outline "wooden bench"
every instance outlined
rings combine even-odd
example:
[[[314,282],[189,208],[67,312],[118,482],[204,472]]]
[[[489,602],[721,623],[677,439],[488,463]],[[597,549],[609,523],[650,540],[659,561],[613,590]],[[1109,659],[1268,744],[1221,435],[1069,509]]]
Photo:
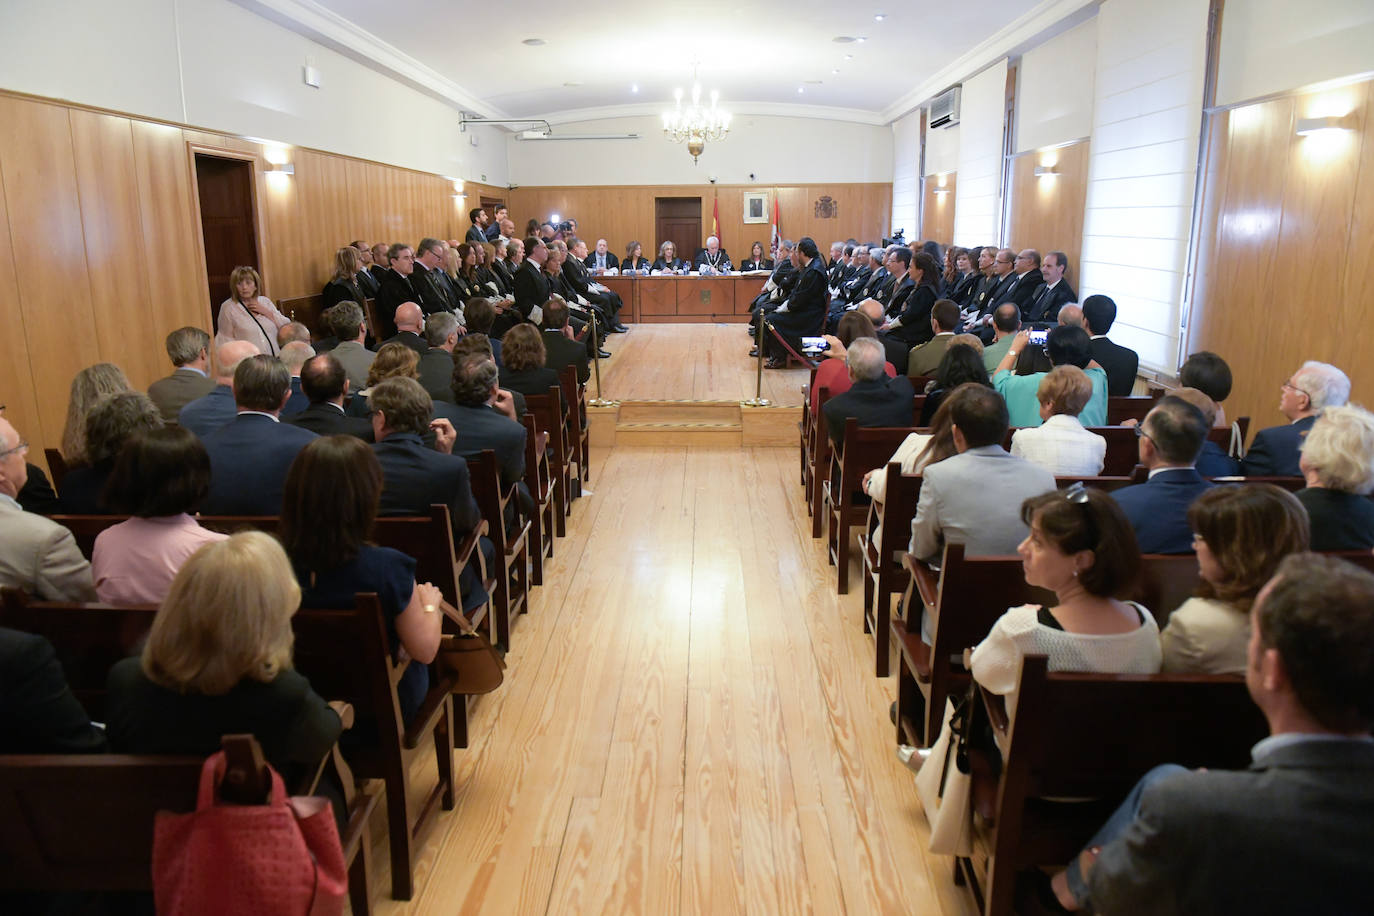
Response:
[[[1109,396],[1107,407],[1107,423],[1114,426],[1119,425],[1126,419],[1142,420],[1155,405],[1158,399],[1157,394],[1147,396]]]
[[[548,435],[540,430],[533,414],[526,412],[520,419],[526,430],[525,449],[525,482],[534,503],[534,512],[530,515],[531,565],[531,583],[535,586],[543,585],[543,561],[546,555],[552,558],[554,546],[554,507],[555,489],[547,453]]]
[[[155,816],[160,811],[183,813],[195,811],[203,759],[190,755],[0,755],[0,890],[50,892],[151,891]],[[350,903],[354,914],[369,914],[366,822],[377,802],[377,787],[371,783],[355,791],[345,775],[348,821],[340,837],[348,872]],[[264,805],[270,786],[263,769],[261,749],[252,735],[225,735],[222,740],[227,760],[226,776],[218,792],[223,802]],[[294,794],[312,794],[319,780],[319,772],[308,784],[287,787]],[[320,766],[339,761],[336,747]]]
[[[807,491],[811,468],[810,461],[811,437],[814,432],[813,428],[815,419],[811,407],[811,394],[815,389],[817,367],[810,370],[808,383],[803,388],[802,418],[799,425],[800,438],[799,447],[800,481],[804,491]]]
[[[861,487],[864,475],[887,460],[915,429],[900,427],[892,428],[860,427],[856,418],[850,417],[846,421],[841,452],[833,452],[827,478],[823,483],[823,501],[828,519],[828,553],[830,562],[836,566],[838,594],[848,594],[850,529],[862,524],[868,513],[870,501]]]
[[[62,482],[69,469],[59,449],[50,447],[45,447],[44,452],[45,459],[48,466],[49,476],[54,492],[60,493]]]
[[[512,622],[519,614],[528,610],[529,580],[529,542],[530,522],[519,515],[515,485],[503,486],[500,480],[500,468],[493,450],[485,449],[475,458],[467,459],[472,487],[495,550],[496,568],[493,572],[496,589],[492,592],[493,642],[504,648],[509,649]],[[516,519],[512,527],[507,525],[507,516],[513,514]]]
[[[989,851],[987,878],[982,885],[970,859],[957,859],[958,883],[967,883],[982,912],[990,916],[1011,915],[1016,872],[1025,867],[1068,864],[1147,771],[1162,763],[1240,770],[1248,766],[1251,746],[1269,733],[1241,678],[1198,675],[1121,675],[1048,673],[1046,656],[1032,655],[1023,660],[1015,717],[1008,720],[1001,698],[979,690],[1003,758],[992,822],[975,828]],[[1048,798],[1091,798],[1092,802],[1052,802]]]
[[[570,499],[580,496],[583,485],[590,482],[589,455],[589,434],[585,398],[585,386],[578,382],[574,365],[567,365],[560,371],[559,378],[563,399],[567,407],[569,437],[568,441],[570,461],[578,466],[578,472],[570,492]]]
[[[867,529],[859,536],[864,577],[864,632],[874,635],[876,656],[875,675],[885,678],[889,672],[891,603],[893,596],[902,592],[909,582],[909,573],[899,558],[910,543],[910,522],[914,515],[923,476],[902,474],[900,463],[890,462],[878,472],[886,474],[885,500],[870,503]]]
[[[568,421],[560,386],[552,386],[547,395],[526,395],[527,411],[535,417],[537,427],[549,436],[548,444],[552,454],[550,470],[553,479],[554,497],[553,501],[554,513],[553,523],[556,537],[563,537],[566,533],[566,518],[570,510],[572,476],[571,471],[572,457],[568,446],[567,425]]]

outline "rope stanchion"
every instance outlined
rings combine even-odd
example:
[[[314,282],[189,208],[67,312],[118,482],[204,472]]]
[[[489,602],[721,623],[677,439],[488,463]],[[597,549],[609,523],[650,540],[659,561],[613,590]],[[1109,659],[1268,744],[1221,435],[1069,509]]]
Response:
[[[601,396],[602,392],[600,370],[600,359],[599,354],[601,346],[601,340],[599,336],[595,309],[590,309],[589,314],[591,322],[591,331],[593,346],[593,362],[596,390],[596,396],[586,403],[591,407],[612,407],[618,405],[617,401],[605,399]]]
[[[742,406],[757,407],[764,407],[771,406],[771,401],[762,396],[762,381],[765,355],[764,350],[764,331],[766,322],[761,311],[759,311],[756,338],[756,392],[754,397],[741,402]]]

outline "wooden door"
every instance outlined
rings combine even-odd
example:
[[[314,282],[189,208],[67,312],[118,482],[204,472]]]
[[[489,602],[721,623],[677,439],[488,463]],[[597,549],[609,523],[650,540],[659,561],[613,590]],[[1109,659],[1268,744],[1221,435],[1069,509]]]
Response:
[[[195,157],[196,175],[208,280],[208,297],[212,316],[217,315],[218,306],[230,295],[229,278],[235,267],[242,266],[257,266],[257,244],[254,208],[252,193],[253,165],[249,160],[222,158],[198,153]]]
[[[674,241],[679,259],[690,261],[698,249],[704,246],[701,219],[701,197],[660,197],[655,199],[655,229],[654,254],[648,256],[653,260],[659,247],[665,241]]]

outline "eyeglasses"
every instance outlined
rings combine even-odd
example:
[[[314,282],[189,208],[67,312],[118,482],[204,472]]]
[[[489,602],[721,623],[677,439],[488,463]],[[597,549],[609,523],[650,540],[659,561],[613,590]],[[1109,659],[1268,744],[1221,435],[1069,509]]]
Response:
[[[9,449],[0,452],[0,458],[4,458],[15,453],[27,453],[29,449],[29,444],[25,441],[21,440],[17,445]]]
[[[1137,440],[1142,438],[1150,440],[1153,444],[1154,441],[1150,435],[1144,431],[1143,423],[1138,423],[1133,427]]]
[[[1310,401],[1311,396],[1308,392],[1292,384],[1290,380],[1284,382],[1281,386],[1282,388],[1307,396]]]

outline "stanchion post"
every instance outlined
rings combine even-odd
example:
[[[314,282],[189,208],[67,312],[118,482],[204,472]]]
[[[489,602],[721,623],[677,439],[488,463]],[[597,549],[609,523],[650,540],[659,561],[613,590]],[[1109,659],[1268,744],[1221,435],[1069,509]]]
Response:
[[[743,406],[758,407],[764,407],[771,406],[771,402],[762,396],[762,380],[765,355],[764,350],[764,333],[766,321],[761,310],[758,315],[758,321],[756,333],[756,392],[754,397],[741,402]]]
[[[617,402],[601,398],[601,380],[599,366],[599,355],[601,340],[599,336],[595,309],[590,309],[589,314],[591,321],[591,333],[593,345],[593,364],[596,387],[596,396],[588,401],[588,406],[595,407],[608,407],[615,406]]]

